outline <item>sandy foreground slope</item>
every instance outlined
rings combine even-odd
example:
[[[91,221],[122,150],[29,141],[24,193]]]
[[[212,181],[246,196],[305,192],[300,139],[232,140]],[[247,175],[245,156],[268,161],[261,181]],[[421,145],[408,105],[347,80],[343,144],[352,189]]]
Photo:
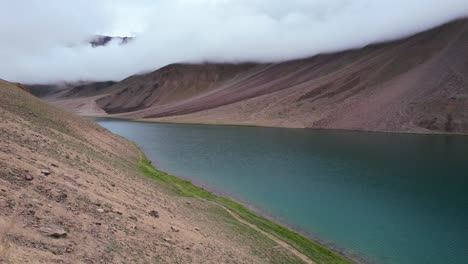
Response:
[[[297,263],[312,262],[283,242],[268,234],[238,220],[238,215],[232,215],[220,205],[197,198],[184,197],[176,194],[168,187],[142,175],[138,170],[141,153],[132,143],[111,133],[94,123],[47,104],[7,82],[0,80],[0,263]]]

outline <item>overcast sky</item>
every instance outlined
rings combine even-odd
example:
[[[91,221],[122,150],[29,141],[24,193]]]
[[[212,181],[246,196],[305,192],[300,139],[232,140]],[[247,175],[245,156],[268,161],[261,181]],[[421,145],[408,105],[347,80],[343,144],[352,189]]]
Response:
[[[1,13],[0,20],[0,78],[25,83],[43,83],[59,81],[94,80],[119,80],[133,74],[153,70],[173,62],[196,62],[205,61],[228,62],[253,61],[278,61],[306,57],[321,53],[359,47],[372,43],[403,37],[441,24],[468,15],[468,0],[247,0],[50,0],[0,0]],[[114,44],[99,48],[93,48],[85,42],[93,34],[136,36],[135,40],[126,45]]]

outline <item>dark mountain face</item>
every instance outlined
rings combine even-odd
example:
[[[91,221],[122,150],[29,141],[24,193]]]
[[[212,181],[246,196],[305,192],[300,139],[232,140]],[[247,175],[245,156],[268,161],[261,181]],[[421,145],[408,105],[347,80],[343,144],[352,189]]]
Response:
[[[64,93],[62,97],[72,97],[91,96],[96,95],[103,92],[105,89],[111,86],[117,82],[109,81],[105,81],[107,82],[95,82],[87,84],[76,86],[70,89],[65,93]]]
[[[64,91],[78,84],[62,83],[60,84],[28,84],[26,85],[27,87],[34,96],[41,98],[50,96]]]
[[[96,82],[87,82],[81,81],[79,82],[66,83],[54,84],[29,84],[26,86],[34,96],[41,98],[51,97],[58,98],[87,97],[96,95],[101,93],[105,93],[105,89],[111,86],[117,82],[112,81]]]
[[[102,35],[95,35],[89,42],[92,47],[98,47],[105,46],[111,42],[112,41],[116,41],[121,45],[127,44],[129,42],[134,38],[130,37],[118,37],[120,36],[114,37]]]

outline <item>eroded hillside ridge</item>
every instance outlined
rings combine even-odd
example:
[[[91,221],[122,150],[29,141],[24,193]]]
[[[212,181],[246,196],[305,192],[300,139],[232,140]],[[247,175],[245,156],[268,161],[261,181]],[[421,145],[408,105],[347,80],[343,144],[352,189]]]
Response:
[[[406,132],[468,132],[468,41],[468,19],[456,21],[405,39],[332,54],[319,55],[311,58],[271,64],[178,64],[170,65],[148,74],[132,76],[108,88],[106,94],[72,102],[72,108],[78,109],[94,103],[93,109],[104,110],[109,115],[126,118],[141,118],[158,121],[225,124],[242,124],[285,127],[297,127]],[[56,103],[69,105],[71,99],[67,102],[60,100]]]
[[[160,105],[176,104],[176,103],[191,99],[215,89],[226,82],[231,81],[237,77],[240,73],[244,72],[253,67],[253,64],[204,64],[200,65],[192,64],[172,64],[151,73],[142,75],[132,76],[113,86],[113,93],[97,100],[98,105],[108,113],[117,113],[130,112]]]

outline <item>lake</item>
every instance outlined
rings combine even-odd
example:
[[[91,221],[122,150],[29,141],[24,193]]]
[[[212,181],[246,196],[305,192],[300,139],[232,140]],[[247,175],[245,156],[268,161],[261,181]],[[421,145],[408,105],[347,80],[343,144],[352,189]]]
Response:
[[[208,189],[236,199],[273,218],[315,239],[344,250],[349,254],[360,256],[373,263],[468,263],[468,137],[457,136],[400,134],[300,129],[143,123],[106,119],[97,119],[100,125],[137,143],[159,169],[189,180]]]

